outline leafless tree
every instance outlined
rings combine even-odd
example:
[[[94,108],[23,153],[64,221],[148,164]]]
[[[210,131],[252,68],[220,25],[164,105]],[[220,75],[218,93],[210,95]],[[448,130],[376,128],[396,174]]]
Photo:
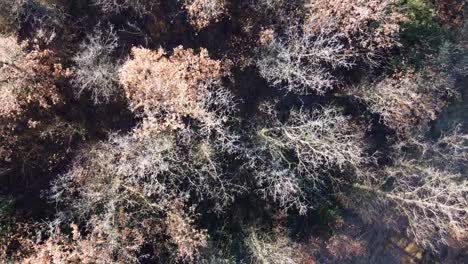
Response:
[[[208,55],[207,51],[203,49],[197,55],[193,50],[177,47],[171,56],[167,56],[164,50],[153,51],[145,49],[133,49],[134,57],[126,62],[120,71],[120,78],[133,111],[142,115],[144,119],[139,133],[150,136],[171,131],[176,132],[178,145],[184,149],[178,161],[183,162],[182,166],[185,171],[179,171],[179,175],[185,175],[193,189],[200,197],[210,197],[217,201],[216,208],[221,208],[231,201],[236,188],[226,176],[221,167],[220,153],[231,155],[239,151],[237,142],[239,137],[230,130],[230,123],[235,122],[236,103],[233,94],[221,86],[221,78],[225,73],[220,61],[213,60]],[[216,190],[213,186],[220,186]]]
[[[1,1],[0,2],[0,29],[5,30],[11,30],[14,28],[18,27],[18,26],[21,21],[20,22],[20,17],[22,12],[22,8],[26,1],[24,0],[3,0]]]
[[[431,167],[424,166],[405,161],[400,161],[395,165],[385,170],[385,179],[390,178],[393,182],[391,190],[385,191],[378,186],[371,184],[354,184],[357,191],[375,194],[373,202],[380,204],[381,208],[393,211],[407,221],[407,234],[419,244],[432,249],[436,249],[442,244],[447,244],[450,238],[462,240],[466,239],[468,202],[468,182],[459,174],[454,174]],[[376,207],[370,207],[366,210],[372,210]]]
[[[448,131],[442,133],[439,138],[433,141],[429,141],[419,134],[414,134],[398,142],[393,146],[394,152],[393,158],[396,159],[400,158],[403,156],[407,159],[413,159],[419,162],[429,163],[438,168],[456,173],[463,169],[466,165],[468,161],[468,135],[463,132],[462,126],[458,124]]]
[[[150,0],[92,0],[92,3],[100,8],[104,13],[113,14],[118,14],[125,10],[130,9],[136,12],[140,15],[146,14],[151,10],[156,1]]]
[[[90,92],[92,98],[95,104],[103,102],[107,102],[115,98],[119,95],[118,74],[118,63],[112,57],[113,53],[118,45],[118,38],[112,26],[108,28],[103,28],[97,27],[92,34],[88,35],[85,41],[80,44],[80,49],[73,59],[76,66],[74,68],[73,83],[77,89],[76,93],[79,97],[85,91]]]
[[[261,52],[256,64],[259,69],[262,76],[272,84],[288,91],[300,94],[308,94],[312,92],[322,94],[331,89],[335,83],[335,79],[331,72],[332,69],[341,68],[348,68],[352,66],[351,56],[347,52],[341,40],[342,35],[334,32],[330,27],[324,26],[317,32],[296,26],[291,26],[286,31],[284,36],[276,36]]]
[[[436,119],[437,115],[447,103],[446,98],[454,98],[458,92],[453,88],[453,84],[448,83],[446,75],[429,70],[424,73],[419,73],[405,72],[380,80],[362,84],[355,89],[350,89],[351,93],[367,102],[371,112],[379,114],[381,118],[381,122],[391,128],[396,130],[399,136],[403,137],[408,136],[417,131],[421,131],[427,128],[429,122]]]
[[[174,136],[161,134],[157,137],[141,137],[136,135],[114,136],[109,141],[92,146],[84,151],[76,160],[69,172],[61,176],[53,185],[51,198],[57,202],[68,206],[58,217],[59,222],[68,223],[78,220],[87,220],[86,230],[92,233],[98,232],[106,244],[96,245],[97,249],[105,247],[103,251],[123,261],[135,261],[138,250],[144,243],[159,244],[158,239],[167,234],[172,237],[171,241],[177,245],[176,252],[182,258],[191,257],[204,243],[204,231],[194,229],[191,218],[193,215],[189,201],[191,188],[184,188],[185,184],[190,184],[190,177],[197,181],[196,176],[183,173],[184,165],[183,154],[177,150]],[[131,238],[132,236],[142,237],[140,239]],[[170,246],[166,244],[160,250]],[[189,186],[196,187],[196,182]]]
[[[252,228],[245,242],[247,245],[254,259],[255,263],[264,264],[270,263],[275,264],[291,264],[304,262],[305,254],[301,250],[301,246],[297,243],[293,242],[286,234],[262,234],[260,230],[256,230]]]
[[[414,137],[406,140],[395,146],[395,162],[381,171],[368,172],[367,177],[360,178],[354,185],[354,191],[351,196],[351,203],[367,221],[380,224],[385,223],[388,228],[400,231],[402,227],[411,239],[422,246],[435,250],[444,244],[448,244],[452,241],[463,241],[467,238],[468,184],[467,178],[461,173],[466,167],[468,160],[467,136],[460,131],[460,127],[456,127],[453,131],[440,137],[436,142],[428,142]]]
[[[250,5],[259,15],[262,14],[268,15],[264,19],[266,19],[280,28],[286,25],[293,23],[297,23],[301,17],[304,17],[306,9],[302,7],[305,1],[301,0],[251,0]],[[267,17],[269,16],[274,15],[274,17]]]
[[[47,45],[59,37],[59,31],[63,29],[65,18],[65,13],[61,7],[57,5],[53,5],[43,1],[31,0],[13,0],[11,1],[5,0],[0,2],[0,30],[10,32],[19,30],[22,27],[28,27],[28,34],[30,34],[30,39],[34,44]]]
[[[260,137],[266,141],[271,147],[277,151],[286,149],[290,149],[294,151],[298,160],[298,169],[304,171],[313,170],[323,166],[328,168],[336,166],[340,169],[345,169],[346,165],[359,166],[364,160],[363,149],[360,148],[360,144],[356,144],[359,140],[359,135],[354,133],[349,119],[343,115],[336,109],[331,107],[309,112],[306,110],[292,111],[287,122],[279,127],[266,128],[259,131]]]
[[[215,89],[208,89],[203,99],[199,101],[200,114],[185,127],[175,130],[149,130],[144,124],[126,136],[112,135],[108,142],[99,143],[86,148],[76,159],[73,167],[56,181],[52,189],[52,198],[60,204],[69,205],[64,218],[58,214],[59,222],[69,223],[74,219],[86,219],[90,225],[87,230],[93,234],[92,226],[97,226],[109,245],[105,250],[126,259],[134,259],[136,250],[143,244],[126,244],[124,235],[118,231],[123,228],[131,230],[143,238],[148,236],[154,239],[166,233],[170,236],[177,247],[177,258],[194,258],[199,248],[204,247],[206,236],[203,231],[195,228],[191,219],[196,216],[191,211],[199,202],[212,201],[214,211],[222,211],[233,201],[236,194],[243,191],[244,187],[234,180],[233,173],[226,170],[223,163],[223,154],[233,155],[238,152],[235,142],[238,138],[235,134],[230,132],[227,123],[235,108],[232,94],[220,86]],[[155,222],[150,219],[161,219],[162,215],[168,216]],[[141,225],[131,225],[135,221],[141,222]],[[112,220],[118,216],[120,221]],[[152,233],[144,230],[154,230]]]
[[[362,135],[356,132],[349,118],[345,117],[335,108],[330,107],[312,111],[308,111],[303,109],[291,111],[289,118],[286,122],[269,121],[269,125],[258,130],[259,146],[257,156],[263,156],[255,166],[259,166],[256,175],[258,183],[263,187],[262,191],[266,196],[271,197],[277,201],[284,207],[294,206],[305,212],[310,205],[305,201],[304,180],[308,182],[308,188],[318,191],[327,180],[327,170],[333,169],[354,171],[370,160],[366,156],[362,142]]]
[[[457,166],[457,164],[464,164],[468,163],[468,134],[462,132],[462,128],[461,125],[457,125],[450,131],[445,133],[437,140],[432,149],[435,154],[433,157],[438,159],[446,165],[444,166]]]

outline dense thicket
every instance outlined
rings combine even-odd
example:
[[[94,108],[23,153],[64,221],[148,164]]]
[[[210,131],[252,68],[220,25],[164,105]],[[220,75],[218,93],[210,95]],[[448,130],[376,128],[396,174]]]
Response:
[[[468,99],[468,11],[464,1],[396,0],[169,0],[0,0],[0,263],[326,263],[464,263],[468,258]]]

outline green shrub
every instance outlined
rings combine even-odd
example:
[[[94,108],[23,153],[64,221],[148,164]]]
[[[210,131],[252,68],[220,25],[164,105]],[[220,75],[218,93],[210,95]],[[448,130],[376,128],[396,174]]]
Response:
[[[453,36],[448,29],[439,23],[435,13],[434,6],[427,0],[403,0],[401,4],[403,9],[405,12],[408,19],[401,25],[401,31],[402,57],[397,60],[401,63],[403,61],[418,68],[422,67],[423,62],[426,57],[431,54],[436,53],[444,42],[453,40]]]
[[[15,219],[12,215],[14,210],[14,205],[15,201],[12,197],[8,196],[0,196],[0,236],[7,234],[12,232],[14,228]]]

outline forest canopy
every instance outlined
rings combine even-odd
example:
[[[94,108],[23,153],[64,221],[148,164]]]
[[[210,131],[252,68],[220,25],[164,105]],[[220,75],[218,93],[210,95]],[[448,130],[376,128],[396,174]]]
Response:
[[[0,262],[32,264],[95,263],[243,263],[276,264],[311,263],[467,263],[468,249],[468,8],[463,0],[74,0],[0,0]]]

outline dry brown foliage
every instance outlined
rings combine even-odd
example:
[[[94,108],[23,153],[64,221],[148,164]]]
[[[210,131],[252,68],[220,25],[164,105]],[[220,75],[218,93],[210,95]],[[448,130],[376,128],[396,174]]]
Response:
[[[434,3],[438,17],[444,22],[452,26],[458,27],[462,26],[465,22],[464,21],[464,10],[467,3],[463,0],[435,0]]]
[[[34,236],[35,226],[31,224],[27,223],[16,223],[14,228],[14,232],[9,232],[5,234],[0,234],[0,261],[3,263],[8,263],[7,260],[14,261],[20,260],[33,253],[33,249],[35,245]]]
[[[308,245],[304,246],[307,252],[313,256],[314,256],[314,259],[319,259],[323,261],[323,262],[318,261],[317,263],[329,262],[334,263],[340,263],[353,260],[354,259],[359,259],[366,256],[368,254],[367,249],[368,246],[366,242],[359,238],[358,235],[352,233],[348,231],[339,231],[331,237],[327,239],[321,239],[317,237],[309,239]]]
[[[209,92],[210,86],[219,81],[224,74],[220,61],[210,59],[207,50],[203,49],[196,55],[192,49],[184,49],[180,46],[173,50],[172,56],[168,56],[164,50],[153,51],[136,47],[132,51],[133,58],[125,63],[120,71],[120,79],[130,103],[131,108],[135,111],[142,111],[145,117],[144,126],[151,130],[159,131],[167,128],[172,129],[183,128],[182,117],[188,117],[201,120],[205,118],[207,113],[203,103]]]
[[[30,107],[35,104],[42,108],[46,109],[60,102],[61,99],[57,88],[55,82],[61,77],[68,74],[56,60],[50,50],[35,50],[29,53],[23,53],[21,45],[17,44],[14,38],[10,37],[0,38],[0,56],[2,59],[0,63],[2,66],[0,73],[0,83],[2,87],[1,99],[3,103],[0,109],[0,116],[4,118],[14,118],[19,116]]]
[[[191,260],[193,261],[199,249],[207,246],[207,238],[208,238],[206,230],[200,230],[195,227],[193,218],[182,211],[180,209],[169,212],[166,220],[168,232],[173,241],[177,246],[177,255],[179,259]]]
[[[305,23],[313,30],[319,29],[320,26],[333,22],[338,31],[345,34],[351,47],[366,50],[369,56],[373,56],[378,50],[391,48],[397,44],[396,39],[399,29],[399,23],[403,21],[404,17],[398,11],[396,7],[397,0],[379,0],[375,1],[359,0],[312,0],[306,5],[309,10],[308,21]],[[377,26],[375,28],[370,28],[371,23]]]
[[[398,73],[393,76],[372,84],[359,87],[356,95],[364,99],[369,105],[370,111],[380,115],[383,123],[389,127],[394,129],[402,136],[414,130],[425,128],[430,121],[435,120],[437,115],[447,102],[444,98],[453,94],[455,92],[450,89],[450,85],[439,75],[418,74],[409,72]]]
[[[37,241],[31,246],[29,255],[21,259],[21,264],[44,264],[79,263],[87,264],[98,263],[127,263],[128,259],[121,256],[116,258],[112,253],[110,246],[105,244],[108,238],[106,233],[101,231],[106,226],[96,226],[86,235],[82,234],[79,229],[78,225],[72,223],[70,226],[72,232],[71,236],[63,233],[57,228],[54,229],[48,238],[43,241]],[[127,245],[141,244],[144,242],[141,236],[127,229],[124,229],[120,231],[125,239],[129,239]]]
[[[0,129],[1,133],[0,140],[0,159],[8,159],[11,154],[11,151],[19,139],[20,135],[13,132],[19,127],[32,131],[40,125],[39,116],[46,114],[54,106],[60,104],[62,100],[59,89],[56,84],[60,80],[69,76],[70,72],[64,69],[52,51],[35,49],[30,52],[24,51],[24,46],[17,43],[13,37],[0,37],[0,100],[2,103],[0,106]]]
[[[188,13],[191,24],[196,28],[194,29],[200,30],[206,27],[212,23],[218,21],[225,11],[225,0],[186,0],[185,7]]]
[[[139,263],[136,256],[143,245],[150,239],[161,239],[153,244],[160,244],[164,247],[166,242],[161,242],[165,238],[163,233],[157,233],[161,231],[161,222],[148,220],[143,220],[143,226],[146,228],[141,230],[125,227],[116,231],[115,235],[107,232],[109,228],[106,223],[100,222],[93,222],[93,224],[98,224],[85,233],[80,232],[78,225],[74,224],[70,225],[72,232],[71,236],[63,233],[58,229],[54,230],[50,237],[43,241],[35,242],[30,239],[23,239],[21,242],[23,247],[29,246],[22,256],[18,256],[19,263],[26,264],[51,264],[74,263],[92,264],[95,263]],[[178,246],[175,257],[181,260],[192,261],[199,248],[206,245],[206,232],[203,230],[197,230],[190,226],[193,221],[189,215],[180,215],[181,212],[174,211],[174,213],[170,213],[167,219],[168,233],[173,238],[173,242]],[[116,245],[111,243],[116,243],[118,238],[119,248],[115,248]],[[120,221],[122,216],[117,216],[116,222]],[[175,211],[177,206],[173,206]],[[151,237],[157,235],[159,237]]]

